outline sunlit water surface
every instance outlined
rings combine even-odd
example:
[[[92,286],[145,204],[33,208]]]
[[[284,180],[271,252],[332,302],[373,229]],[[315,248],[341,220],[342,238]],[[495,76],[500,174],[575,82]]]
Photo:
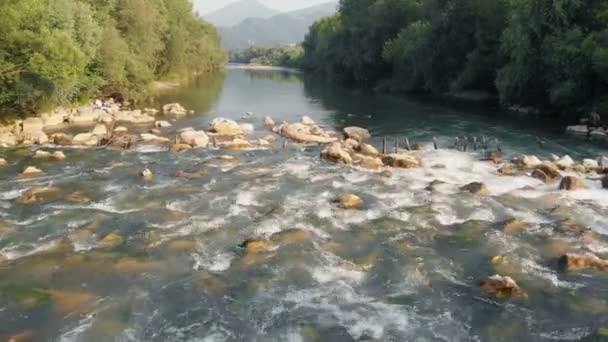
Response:
[[[437,136],[441,150],[424,152],[424,168],[396,171],[390,179],[376,172],[336,165],[320,160],[318,147],[242,151],[194,150],[180,154],[170,153],[167,147],[150,145],[128,150],[66,150],[67,161],[56,163],[31,159],[31,150],[3,150],[0,154],[11,163],[0,170],[0,254],[9,259],[0,265],[0,337],[23,333],[32,340],[91,341],[521,341],[602,339],[598,331],[608,326],[608,274],[560,272],[556,260],[564,252],[590,251],[608,257],[608,195],[596,181],[587,181],[590,189],[567,194],[527,176],[499,177],[493,164],[477,161],[481,152],[458,152],[447,149],[457,135],[474,135],[500,139],[507,156],[526,151],[547,159],[550,153],[569,154],[573,157],[594,157],[607,152],[602,146],[562,135],[559,123],[508,117],[491,108],[460,108],[361,93],[302,79],[298,74],[275,71],[230,70],[226,75],[208,79],[158,98],[158,104],[176,100],[198,113],[175,124],[166,134],[170,136],[181,127],[206,128],[210,119],[221,116],[255,124],[257,137],[268,134],[261,121],[267,114],[276,120],[297,121],[305,114],[336,131],[351,124],[370,128],[378,148],[384,135],[427,144]],[[496,300],[480,291],[478,282],[495,273],[513,276],[528,294],[528,300]],[[33,206],[14,202],[28,187],[52,185],[60,188],[61,195]],[[250,254],[238,246],[247,239],[264,239],[286,231],[269,252]],[[366,201],[361,210],[342,210],[332,203],[338,194],[356,193]],[[519,234],[506,234],[498,224],[514,216],[531,224]],[[458,187],[477,180],[489,186],[491,197],[463,194]],[[17,182],[15,174],[28,164],[45,169],[46,176]],[[65,194],[82,191],[92,202],[80,204],[66,200]],[[99,241],[113,231],[123,239],[103,249]],[[591,230],[584,233],[571,231],[562,223],[568,218]],[[138,174],[145,166],[154,171],[155,181],[146,184]],[[436,178],[447,183],[430,192],[424,189]],[[506,261],[494,266],[489,260],[498,254]],[[174,177],[177,171],[189,172],[191,177]],[[233,155],[237,160],[217,159],[222,155]]]

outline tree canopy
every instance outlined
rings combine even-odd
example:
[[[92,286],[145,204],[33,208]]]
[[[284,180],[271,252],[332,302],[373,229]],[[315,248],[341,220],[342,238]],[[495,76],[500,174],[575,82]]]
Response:
[[[4,18],[0,29],[0,110],[11,110],[32,111],[47,106],[77,102],[99,93],[120,92],[129,96],[134,96],[142,92],[150,82],[158,78],[182,77],[219,68],[226,61],[226,55],[220,44],[220,38],[215,28],[202,20],[194,13],[190,0],[3,0],[0,4],[0,17]]]
[[[304,43],[303,68],[325,76],[345,82],[393,92],[421,92],[444,93],[471,90],[482,90],[495,93],[503,104],[529,106],[567,113],[583,112],[593,108],[608,113],[608,0],[341,0],[339,11],[336,15],[319,20],[311,28]]]

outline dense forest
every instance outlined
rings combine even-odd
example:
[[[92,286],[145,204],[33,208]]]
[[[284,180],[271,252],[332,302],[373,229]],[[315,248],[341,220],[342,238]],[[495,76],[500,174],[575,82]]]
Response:
[[[395,93],[427,92],[440,94],[482,90],[496,95],[504,106],[529,106],[577,116],[594,108],[603,113],[608,113],[608,0],[341,0],[338,14],[320,20],[313,25],[304,43],[303,68],[330,78],[357,85]]]
[[[230,61],[235,63],[256,64],[274,66],[280,66],[294,68],[299,68],[302,58],[304,52],[302,46],[280,46],[272,48],[268,48],[257,46],[252,46],[244,50],[231,53],[230,57]]]
[[[127,96],[134,96],[143,92],[152,81],[161,78],[178,78],[220,68],[226,60],[226,54],[220,45],[219,35],[213,26],[201,20],[193,11],[190,0],[2,0],[0,4],[0,16],[3,22],[0,26],[0,110],[33,111],[54,105],[78,102],[100,94],[119,92]]]

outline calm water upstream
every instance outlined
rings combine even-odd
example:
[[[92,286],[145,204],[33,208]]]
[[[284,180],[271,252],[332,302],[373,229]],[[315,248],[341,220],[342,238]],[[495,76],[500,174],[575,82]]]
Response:
[[[67,160],[59,163],[31,159],[31,149],[0,150],[10,165],[0,168],[0,338],[21,334],[33,341],[542,341],[565,340],[601,341],[608,338],[608,272],[565,272],[558,269],[557,258],[565,252],[592,252],[608,258],[608,191],[600,189],[599,182],[588,180],[589,189],[565,193],[528,176],[499,176],[494,165],[477,161],[480,155],[444,149],[424,152],[424,168],[395,171],[390,179],[372,171],[332,164],[319,159],[320,148],[291,145],[287,148],[243,151],[193,150],[176,155],[161,145],[140,145],[130,151],[65,149]],[[206,128],[210,120],[219,116],[254,124],[259,137],[270,134],[262,125],[263,116],[294,122],[307,114],[319,123],[337,130],[352,124],[369,128],[379,148],[382,136],[408,137],[412,143],[428,143],[436,135],[441,148],[453,143],[455,135],[482,135],[500,140],[508,156],[525,152],[547,159],[550,153],[581,158],[608,154],[607,148],[562,134],[562,123],[506,117],[492,109],[467,109],[367,94],[303,80],[299,74],[277,71],[229,70],[224,77],[215,77],[159,97],[158,104],[177,101],[198,113],[180,121],[163,133],[171,138],[180,127]],[[498,300],[480,291],[479,282],[496,273],[512,276],[529,296],[525,299]],[[58,189],[45,201],[29,206],[15,201],[27,188],[52,185]],[[358,194],[366,202],[361,210],[342,210],[331,202],[345,192]],[[460,185],[482,180],[491,191],[488,197],[459,192]],[[255,254],[238,246],[249,239],[270,239],[273,247]],[[15,175],[28,164],[43,168],[45,176],[16,182]],[[499,224],[514,216],[529,225],[518,233],[506,233]],[[155,172],[154,182],[145,183],[138,174],[146,166]],[[424,190],[435,178],[445,182],[434,191]],[[66,196],[79,190],[82,202]],[[175,177],[177,171],[187,172],[189,177]],[[234,160],[217,157],[230,154]]]

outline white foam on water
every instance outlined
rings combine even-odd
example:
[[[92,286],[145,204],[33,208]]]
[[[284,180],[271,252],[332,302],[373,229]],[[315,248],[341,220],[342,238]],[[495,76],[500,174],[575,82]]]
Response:
[[[60,240],[55,240],[46,242],[24,249],[27,247],[20,245],[18,246],[14,245],[10,245],[0,250],[0,254],[2,254],[9,260],[15,260],[19,259],[44,252],[52,249],[56,247]]]
[[[28,190],[26,189],[14,189],[16,190],[12,190],[0,192],[0,200],[9,200],[7,201],[13,200],[19,197],[25,192]]]
[[[545,280],[552,284],[553,286],[561,288],[573,289],[577,289],[585,286],[582,284],[565,281],[560,280],[556,273],[552,270],[540,265],[533,260],[529,259],[525,259],[520,263],[525,273],[529,274],[532,276],[540,278]]]
[[[230,268],[232,262],[236,256],[231,253],[224,252],[224,253],[215,254],[214,256],[210,257],[206,255],[202,255],[197,253],[193,253],[191,254],[195,262],[192,268],[197,271],[204,269],[213,272],[221,272],[226,270]]]

